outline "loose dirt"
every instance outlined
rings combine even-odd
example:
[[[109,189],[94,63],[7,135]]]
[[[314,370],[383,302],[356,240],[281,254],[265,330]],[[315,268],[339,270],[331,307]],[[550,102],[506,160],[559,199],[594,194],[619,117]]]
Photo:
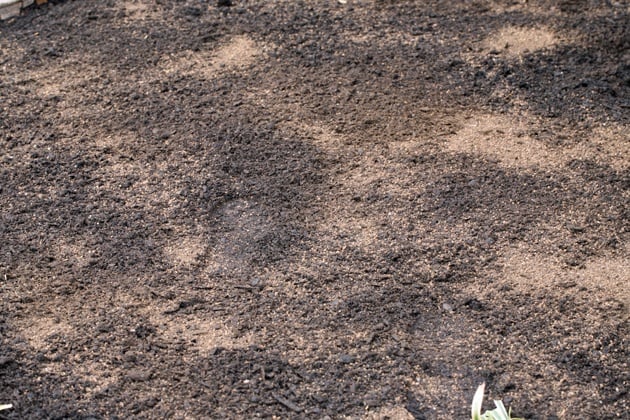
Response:
[[[527,419],[627,418],[630,411],[628,354],[630,154],[630,7],[623,1],[298,1],[232,0],[232,6],[219,7],[214,0],[50,1],[0,25],[0,403],[14,404],[0,418],[267,418],[466,419],[475,387],[486,381],[489,399],[501,399]]]

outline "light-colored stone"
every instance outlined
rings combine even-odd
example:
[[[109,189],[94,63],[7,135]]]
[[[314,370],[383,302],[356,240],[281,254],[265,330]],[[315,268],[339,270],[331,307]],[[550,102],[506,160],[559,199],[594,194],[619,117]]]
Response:
[[[0,20],[4,20],[13,17],[20,15],[21,9],[31,5],[36,1],[34,0],[0,0]],[[37,5],[41,4],[46,3],[46,0],[37,0]]]
[[[19,0],[0,0],[0,19],[4,20],[19,15],[23,3]]]

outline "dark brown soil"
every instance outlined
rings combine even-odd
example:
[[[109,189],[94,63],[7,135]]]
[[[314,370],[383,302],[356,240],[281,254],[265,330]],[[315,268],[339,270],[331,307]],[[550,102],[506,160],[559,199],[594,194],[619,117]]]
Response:
[[[235,0],[221,8],[215,0],[53,1],[0,25],[0,403],[14,404],[0,418],[188,418],[364,418],[467,419],[475,387],[486,381],[489,399],[503,399],[517,415],[532,419],[628,419],[630,267],[630,6],[624,1],[314,1]]]

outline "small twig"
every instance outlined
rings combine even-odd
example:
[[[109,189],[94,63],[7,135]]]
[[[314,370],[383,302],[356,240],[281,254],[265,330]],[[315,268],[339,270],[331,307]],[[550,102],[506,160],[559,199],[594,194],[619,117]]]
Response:
[[[177,307],[163,312],[163,314],[173,314],[183,309],[194,306],[196,305],[205,303],[205,301],[203,300],[193,298],[193,299],[186,301],[181,301]]]
[[[153,297],[162,298],[160,299],[170,300],[170,299],[152,290],[151,289],[150,293]]]
[[[292,284],[297,285],[301,285],[310,282],[310,279],[304,278],[297,280]]]
[[[282,397],[275,393],[272,393],[272,396],[281,404],[293,411],[297,412],[301,412],[303,409],[292,402]]]

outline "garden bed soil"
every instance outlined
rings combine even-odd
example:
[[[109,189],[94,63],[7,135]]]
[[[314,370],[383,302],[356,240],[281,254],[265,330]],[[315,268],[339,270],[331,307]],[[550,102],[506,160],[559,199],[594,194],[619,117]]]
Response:
[[[123,1],[48,1],[0,24],[0,402],[13,404],[0,418],[364,418],[466,419],[475,388],[485,381],[489,398],[501,399],[527,419],[628,418],[628,360],[630,148],[630,9],[625,1],[231,1]]]

